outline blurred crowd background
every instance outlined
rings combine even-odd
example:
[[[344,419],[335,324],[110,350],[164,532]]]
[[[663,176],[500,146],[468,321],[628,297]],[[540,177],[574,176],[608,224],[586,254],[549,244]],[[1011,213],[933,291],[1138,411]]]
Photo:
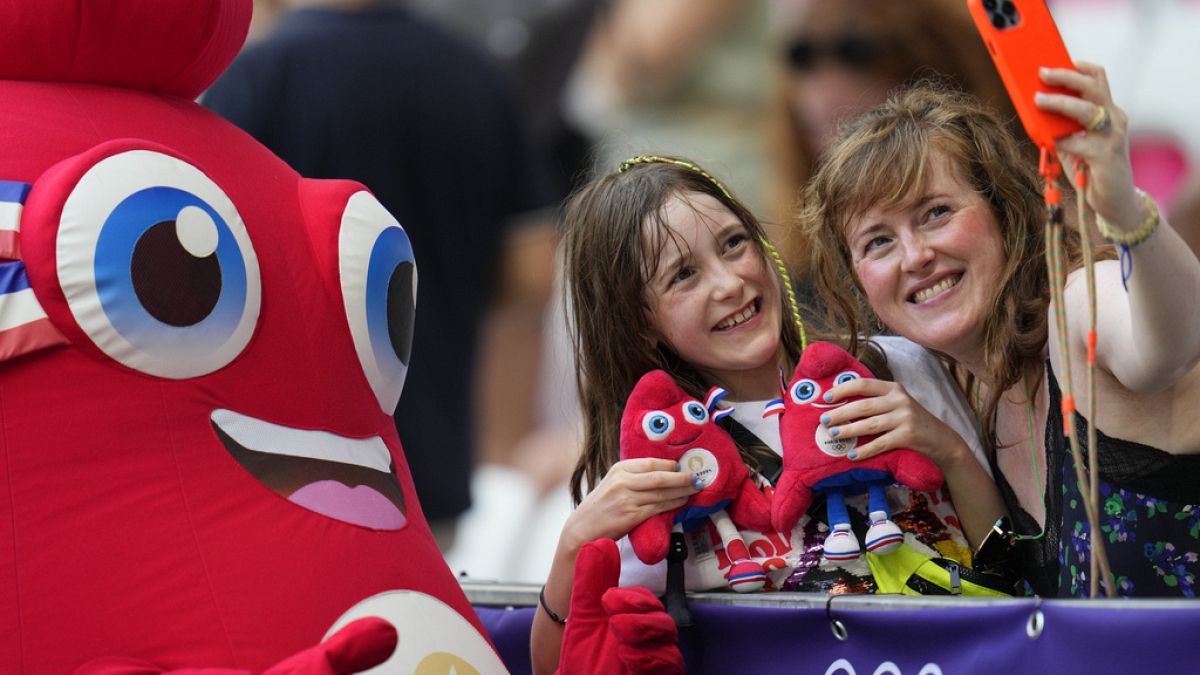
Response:
[[[424,511],[453,570],[475,580],[543,582],[562,523],[572,506],[565,485],[579,450],[574,376],[556,272],[557,207],[575,186],[633,154],[686,156],[715,172],[764,220],[804,289],[804,247],[788,226],[798,192],[841,121],[883,100],[890,88],[924,77],[945,78],[993,105],[1021,129],[961,0],[256,0],[251,36],[241,57],[200,101],[251,133],[309,178],[355,178],[371,188],[411,234],[420,274],[412,363],[396,421]],[[1072,57],[1106,66],[1116,101],[1131,115],[1131,147],[1137,183],[1159,200],[1195,251],[1200,244],[1200,87],[1193,83],[1200,56],[1200,0],[1050,0],[1050,5]]]

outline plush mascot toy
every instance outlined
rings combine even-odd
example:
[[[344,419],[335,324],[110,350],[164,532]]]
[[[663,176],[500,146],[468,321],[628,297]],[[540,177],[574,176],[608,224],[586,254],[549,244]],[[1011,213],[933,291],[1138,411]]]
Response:
[[[407,371],[417,276],[405,231],[361,184],[303,179],[249,136],[192,102],[238,52],[249,22],[251,0],[4,0],[0,2],[0,349],[0,673],[147,673],[194,667],[240,671],[349,672],[386,660],[389,672],[494,672],[504,669],[425,524],[392,418]]]
[[[867,550],[876,554],[890,553],[900,546],[904,537],[890,517],[884,488],[896,481],[922,492],[935,489],[942,484],[942,476],[931,460],[913,450],[897,449],[859,461],[851,461],[845,457],[854,448],[877,437],[844,438],[831,436],[820,420],[822,413],[861,398],[851,397],[828,405],[821,396],[833,387],[860,378],[873,378],[872,373],[860,362],[844,350],[830,343],[813,342],[803,353],[790,383],[784,386],[783,397],[768,404],[763,416],[778,414],[783,451],[783,470],[774,494],[772,506],[772,523],[779,532],[790,531],[812,502],[814,490],[826,494],[828,522],[832,530],[825,541],[824,556],[833,561],[853,560],[861,554],[859,542],[852,532],[844,497],[868,491],[870,524],[865,541]]]
[[[766,577],[762,565],[751,558],[737,527],[766,531],[770,524],[770,501],[751,481],[746,467],[729,435],[714,423],[717,418],[729,414],[733,409],[716,410],[716,403],[727,393],[721,388],[712,388],[703,404],[687,395],[665,371],[655,370],[643,376],[630,394],[622,417],[620,442],[622,459],[650,457],[672,460],[693,473],[693,481],[700,490],[681,508],[656,515],[637,526],[630,534],[631,545],[639,559],[648,564],[658,563],[666,556],[671,530],[675,525],[688,532],[710,521],[715,525],[732,565],[726,575],[729,586],[739,592],[758,591],[765,585]]]

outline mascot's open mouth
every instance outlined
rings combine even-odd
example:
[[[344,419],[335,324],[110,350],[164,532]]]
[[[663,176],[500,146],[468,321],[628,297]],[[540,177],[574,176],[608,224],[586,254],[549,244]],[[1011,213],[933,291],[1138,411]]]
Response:
[[[275,424],[223,409],[212,412],[211,421],[215,432],[234,459],[269,489],[302,507],[340,521],[380,530],[399,530],[407,523],[405,500],[388,450],[381,437],[354,439],[324,431],[304,430]]]

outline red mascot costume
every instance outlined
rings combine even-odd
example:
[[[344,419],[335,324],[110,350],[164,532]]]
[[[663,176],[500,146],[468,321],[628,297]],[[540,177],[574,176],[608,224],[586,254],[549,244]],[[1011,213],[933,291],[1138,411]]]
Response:
[[[417,273],[407,235],[364,187],[350,182],[305,180],[245,134],[192,102],[235,56],[249,24],[250,0],[6,0],[0,8],[0,287],[0,673],[145,672],[193,667],[298,672],[353,672],[389,658],[389,672],[495,672],[503,667],[429,534],[391,418],[407,371]]]

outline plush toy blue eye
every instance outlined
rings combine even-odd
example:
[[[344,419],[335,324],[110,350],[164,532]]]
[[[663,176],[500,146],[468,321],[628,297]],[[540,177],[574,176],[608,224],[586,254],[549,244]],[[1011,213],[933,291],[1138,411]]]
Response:
[[[696,401],[688,401],[683,406],[684,418],[691,423],[699,425],[704,424],[708,419],[708,411],[702,404]]]
[[[835,379],[835,385],[839,385],[861,378],[858,374],[852,371],[847,371],[839,374]]]
[[[793,400],[797,404],[805,404],[816,398],[821,392],[820,386],[814,381],[810,379],[802,379],[795,383],[790,390],[790,394]]]
[[[82,176],[64,203],[56,241],[59,278],[73,316],[95,345],[113,359],[133,369],[163,378],[182,379],[211,373],[232,361],[249,342],[257,323],[262,296],[257,259],[238,210],[221,188],[201,171],[182,159],[151,150],[132,150],[101,159]]]
[[[674,429],[675,423],[674,419],[667,413],[660,411],[652,411],[645,414],[642,421],[643,430],[649,440],[656,441],[660,441],[666,439]]]

